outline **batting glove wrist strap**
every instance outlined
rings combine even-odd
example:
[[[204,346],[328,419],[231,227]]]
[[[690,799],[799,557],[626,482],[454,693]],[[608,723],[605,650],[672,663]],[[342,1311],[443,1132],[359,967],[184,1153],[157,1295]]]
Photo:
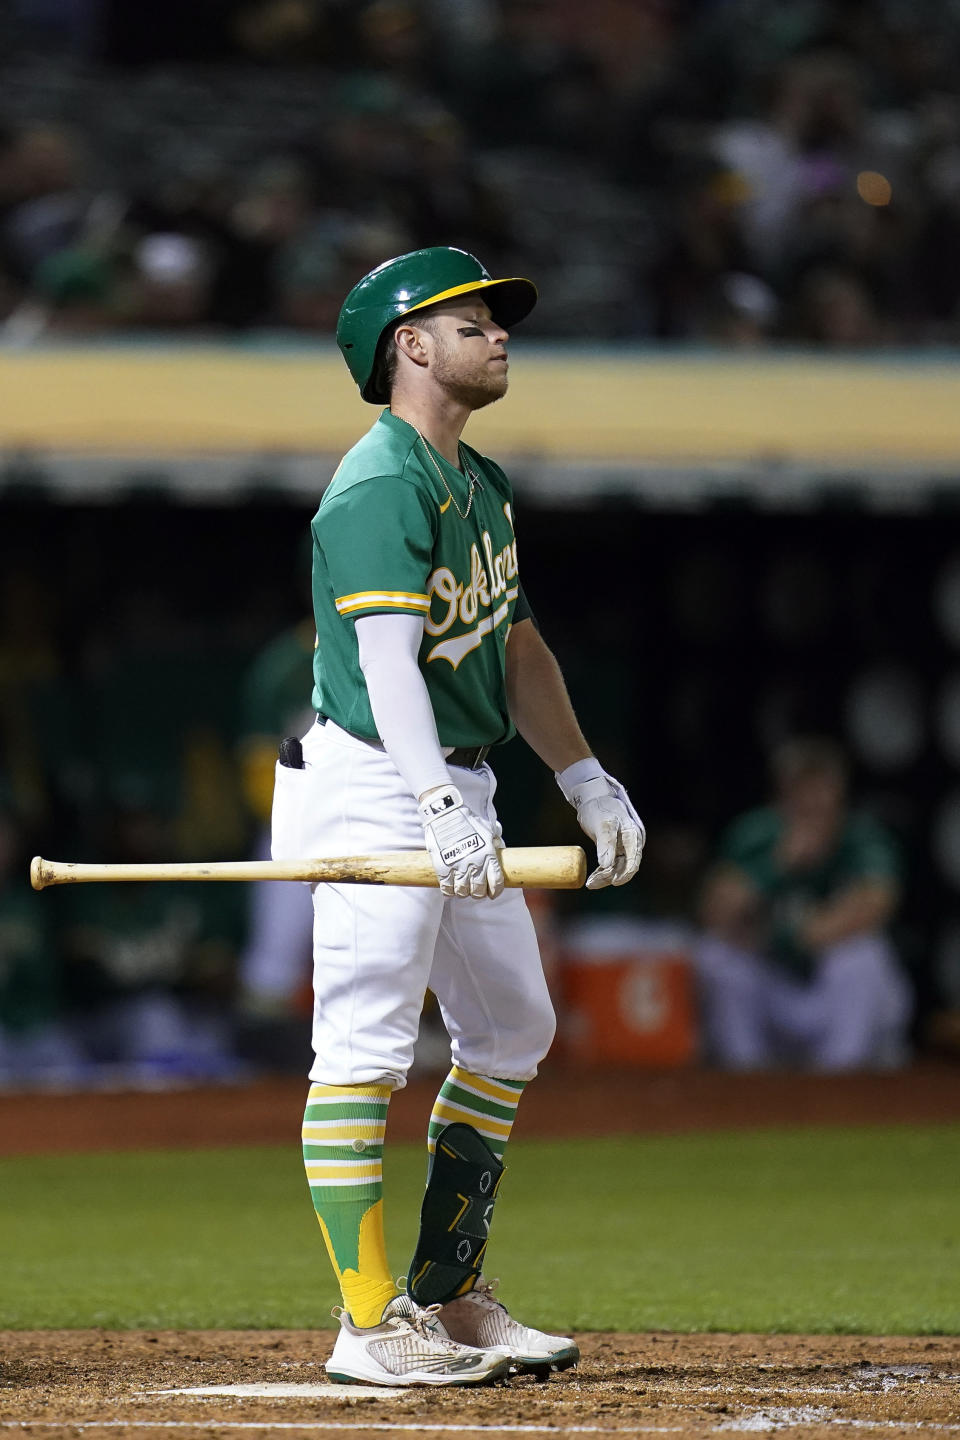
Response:
[[[608,778],[598,760],[592,756],[575,763],[555,775],[557,783],[568,802],[576,807],[579,803],[577,796],[583,786],[598,780],[604,781]]]
[[[441,891],[444,895],[479,898],[498,895],[504,889],[504,879],[498,856],[499,828],[469,809],[457,787],[451,785],[428,792],[418,807],[428,851],[438,876]]]
[[[556,775],[557,782],[566,799],[576,808],[578,823],[597,845],[598,868],[587,878],[587,888],[594,889],[624,884],[634,876],[639,865],[646,836],[645,828],[624,787],[604,771],[596,759],[591,757],[571,766]]]

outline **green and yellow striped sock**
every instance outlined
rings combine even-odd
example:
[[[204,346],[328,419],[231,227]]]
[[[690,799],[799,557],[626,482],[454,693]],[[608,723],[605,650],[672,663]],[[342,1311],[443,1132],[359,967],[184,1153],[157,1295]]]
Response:
[[[481,1135],[498,1159],[502,1159],[512,1127],[517,1106],[527,1082],[492,1078],[478,1075],[454,1065],[443,1084],[433,1107],[428,1126],[428,1152],[434,1154],[437,1136],[446,1125],[457,1122],[470,1125]]]
[[[302,1127],[303,1158],[313,1203],[345,1305],[354,1324],[363,1327],[379,1324],[385,1306],[398,1293],[387,1262],[383,1224],[382,1155],[390,1086],[379,1084],[345,1087],[311,1084]]]

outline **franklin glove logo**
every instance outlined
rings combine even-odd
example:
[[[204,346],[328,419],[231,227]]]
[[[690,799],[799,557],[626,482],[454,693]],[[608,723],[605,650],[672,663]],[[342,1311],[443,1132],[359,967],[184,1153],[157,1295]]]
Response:
[[[453,864],[466,855],[483,848],[483,839],[479,834],[473,833],[454,844],[441,850],[441,858],[445,864]]]

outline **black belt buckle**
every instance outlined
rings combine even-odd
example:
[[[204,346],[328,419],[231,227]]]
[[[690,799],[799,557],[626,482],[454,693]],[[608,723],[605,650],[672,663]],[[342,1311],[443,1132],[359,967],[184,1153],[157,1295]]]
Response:
[[[483,765],[490,750],[490,746],[480,746],[471,748],[465,747],[455,748],[447,757],[447,764],[459,768],[466,768],[470,770],[478,770]]]

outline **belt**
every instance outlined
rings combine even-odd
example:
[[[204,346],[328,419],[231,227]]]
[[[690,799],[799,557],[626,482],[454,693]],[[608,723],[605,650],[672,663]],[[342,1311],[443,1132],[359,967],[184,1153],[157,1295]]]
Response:
[[[466,768],[470,770],[477,770],[482,767],[491,748],[488,744],[475,747],[457,747],[445,756],[446,764],[459,768]],[[378,741],[347,731],[347,733],[373,747],[382,748]],[[327,717],[318,714],[318,723],[326,724]]]
[[[458,747],[451,751],[445,758],[448,765],[471,770],[478,770],[484,763],[491,747],[487,745],[473,747]]]

